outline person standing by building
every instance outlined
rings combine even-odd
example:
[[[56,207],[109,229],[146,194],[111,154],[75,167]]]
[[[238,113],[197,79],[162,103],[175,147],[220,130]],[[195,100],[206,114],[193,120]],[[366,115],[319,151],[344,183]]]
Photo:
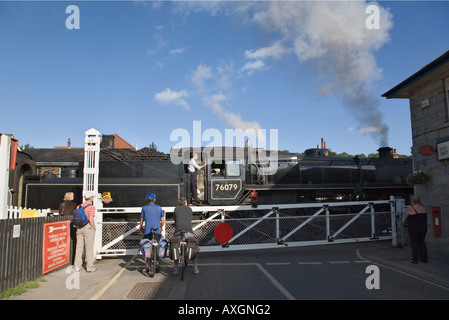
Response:
[[[76,236],[77,243],[76,247],[75,262],[75,270],[80,271],[82,267],[83,261],[83,252],[85,252],[86,264],[86,272],[94,272],[97,270],[94,266],[94,244],[96,227],[94,217],[95,219],[95,208],[93,202],[95,198],[95,194],[92,192],[86,192],[84,196],[85,202],[78,206],[83,208],[88,218],[89,222],[85,226],[81,227],[77,227]]]
[[[421,203],[419,197],[415,196],[411,196],[411,205],[407,208],[405,213],[404,218],[407,222],[410,242],[412,253],[412,259],[409,261],[412,263],[417,263],[420,261],[424,263],[428,263],[428,257],[427,248],[425,242],[425,238],[427,231],[427,211],[425,207]]]
[[[193,198],[193,201],[199,202],[200,200],[198,197],[198,193],[197,180],[198,170],[199,170],[203,168],[208,164],[204,163],[201,167],[196,162],[197,158],[198,160],[198,156],[195,152],[190,154],[190,159],[188,167],[189,175],[190,175],[191,189],[192,194]]]
[[[59,214],[62,216],[73,216],[73,211],[77,208],[77,204],[74,201],[74,193],[72,192],[66,192],[63,198],[63,203],[62,201],[59,205]],[[74,226],[72,221],[70,225],[71,251],[72,253],[70,262],[73,264],[75,260],[76,248],[76,236],[77,228]]]

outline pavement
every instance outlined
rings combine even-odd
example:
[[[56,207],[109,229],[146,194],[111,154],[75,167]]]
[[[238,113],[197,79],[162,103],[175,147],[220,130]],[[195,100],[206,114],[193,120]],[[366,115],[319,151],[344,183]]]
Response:
[[[143,260],[138,256],[129,256],[120,258],[104,258],[94,263],[98,271],[89,273],[83,270],[75,272],[71,266],[61,268],[44,276],[45,282],[41,283],[40,288],[30,289],[22,295],[1,299],[0,301],[17,300],[129,300],[130,292],[138,281],[142,281],[144,275],[138,271],[144,266]],[[411,256],[409,247],[393,247],[390,241],[380,241],[355,244],[353,248],[357,248],[357,254],[360,259],[369,261],[379,266],[395,270],[420,279],[449,290],[449,239],[440,239],[426,241],[429,254],[429,263],[410,264],[409,260]],[[165,271],[165,277],[174,277],[169,274],[172,263],[168,258],[162,260],[161,268]],[[175,291],[178,284],[171,284],[166,290]],[[183,297],[172,293],[169,299],[183,299]],[[122,277],[119,288],[116,280]],[[132,278],[126,278],[125,274],[133,274]],[[146,278],[145,282],[153,282],[152,278]],[[342,247],[347,244],[335,244]],[[172,281],[172,283],[182,283],[179,281]]]
[[[381,266],[401,272],[429,282],[445,288],[449,288],[449,239],[435,238],[430,241],[426,241],[426,245],[428,250],[429,259],[429,263],[422,263],[414,264],[409,262],[411,255],[411,250],[409,246],[399,248],[393,247],[389,241],[377,242],[369,243],[359,249],[359,254],[361,258],[371,261],[375,264]]]

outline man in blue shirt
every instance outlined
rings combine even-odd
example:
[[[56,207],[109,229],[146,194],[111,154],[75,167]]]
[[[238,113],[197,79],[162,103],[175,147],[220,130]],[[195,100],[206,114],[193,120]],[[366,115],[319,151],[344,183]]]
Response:
[[[163,211],[160,206],[155,204],[156,196],[152,193],[146,194],[146,197],[148,204],[142,207],[141,213],[140,224],[140,230],[144,232],[144,239],[152,239],[153,233],[151,230],[153,228],[158,228],[158,230],[154,232],[155,240],[159,241],[161,237],[161,231],[165,223],[165,219]],[[144,260],[147,268],[142,270],[147,272],[149,267],[147,263],[149,258],[145,257]],[[145,222],[145,228],[144,225],[144,220]]]
[[[152,235],[151,228],[159,228],[155,233],[155,239],[159,240],[161,236],[161,231],[165,223],[165,219],[163,211],[160,206],[155,204],[156,196],[152,193],[150,193],[145,196],[148,204],[142,207],[141,213],[140,224],[140,230],[144,232],[144,238],[151,239]],[[144,225],[144,220],[145,222],[145,228]]]

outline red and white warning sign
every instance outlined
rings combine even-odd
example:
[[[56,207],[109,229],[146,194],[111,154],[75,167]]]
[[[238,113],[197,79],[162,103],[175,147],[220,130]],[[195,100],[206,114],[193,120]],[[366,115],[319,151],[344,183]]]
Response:
[[[44,225],[43,252],[43,268],[42,273],[45,274],[69,263],[70,245],[70,220],[65,221],[46,223]]]

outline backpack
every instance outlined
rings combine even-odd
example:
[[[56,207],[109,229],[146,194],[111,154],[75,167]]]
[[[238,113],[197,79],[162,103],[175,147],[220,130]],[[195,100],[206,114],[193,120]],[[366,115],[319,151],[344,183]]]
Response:
[[[159,258],[165,258],[167,254],[168,245],[168,241],[166,239],[162,238],[161,238],[159,242],[159,246],[158,253]]]
[[[83,227],[89,223],[89,220],[86,213],[84,209],[91,205],[92,204],[89,204],[84,207],[81,206],[73,211],[73,225],[79,227]]]
[[[151,242],[149,239],[143,239],[141,240],[140,241],[140,251],[142,255],[143,258],[147,258],[151,257],[151,251],[152,247]]]
[[[194,237],[190,237],[186,239],[187,245],[186,243],[187,248],[186,252],[188,260],[194,260],[199,250],[199,245],[198,240]]]
[[[180,239],[180,237],[175,237],[177,236],[170,238],[170,256],[171,260],[178,260],[179,258]]]

